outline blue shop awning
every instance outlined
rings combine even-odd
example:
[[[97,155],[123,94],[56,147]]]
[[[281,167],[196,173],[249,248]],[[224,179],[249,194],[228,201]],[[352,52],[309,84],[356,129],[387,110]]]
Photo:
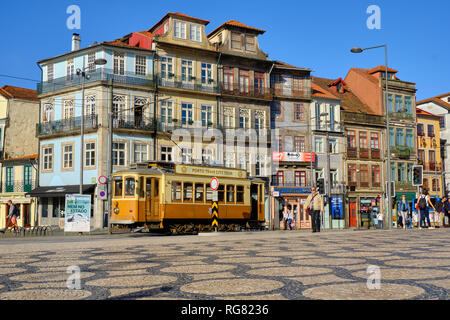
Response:
[[[26,192],[26,197],[63,197],[67,194],[79,194],[80,185],[70,185],[68,186],[52,186],[38,187],[27,193]],[[96,185],[94,184],[90,184],[88,185],[83,185],[83,194],[89,194],[94,192]]]

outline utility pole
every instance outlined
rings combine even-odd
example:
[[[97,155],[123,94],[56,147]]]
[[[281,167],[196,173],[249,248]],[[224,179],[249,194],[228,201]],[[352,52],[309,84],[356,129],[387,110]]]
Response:
[[[328,203],[329,223],[329,228],[332,229],[332,222],[331,195],[331,182],[330,161],[330,150],[329,131],[327,127],[326,138],[327,158],[326,170],[327,180],[327,191]]]
[[[113,167],[112,162],[113,132],[113,79],[111,78],[109,82],[110,92],[110,99],[109,97],[110,104],[107,109],[110,111],[106,113],[109,115],[108,120],[109,124],[108,125],[108,153],[107,157],[108,161],[107,160],[108,166],[108,198],[107,202],[108,216],[108,233],[111,234],[112,232],[111,227],[111,223],[110,223],[112,215],[112,170]]]

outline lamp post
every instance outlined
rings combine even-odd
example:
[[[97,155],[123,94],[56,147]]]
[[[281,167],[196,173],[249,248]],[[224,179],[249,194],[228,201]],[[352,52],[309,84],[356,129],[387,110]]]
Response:
[[[377,46],[365,48],[363,49],[359,47],[355,47],[351,49],[351,53],[361,53],[366,50],[384,47],[385,51],[385,100],[386,120],[387,134],[386,132],[387,140],[386,138],[387,144],[387,157],[388,165],[387,163],[388,177],[388,189],[387,187],[388,202],[389,230],[393,229],[392,228],[393,223],[392,208],[392,201],[391,192],[392,194],[391,185],[391,159],[390,146],[389,135],[390,129],[389,118],[388,95],[388,67],[387,48],[387,44]]]
[[[85,79],[90,80],[90,75],[86,74],[86,70],[91,66],[85,67],[85,58],[83,58],[83,69],[77,69],[77,75],[82,78],[82,98],[81,121],[81,136],[80,159],[80,179],[79,194],[83,194],[83,183],[84,151],[84,116],[85,94]],[[104,65],[108,62],[104,59],[98,59],[94,61],[94,65]]]

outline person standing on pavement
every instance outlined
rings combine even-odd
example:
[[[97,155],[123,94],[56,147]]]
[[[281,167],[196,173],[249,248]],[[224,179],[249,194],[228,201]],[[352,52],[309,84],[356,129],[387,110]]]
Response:
[[[292,226],[293,218],[293,213],[290,207],[288,207],[288,209],[287,214],[288,212],[287,221],[288,225],[290,230],[293,230]]]
[[[437,202],[435,207],[436,209],[436,214],[438,214],[440,223],[439,224],[439,228],[443,228],[444,226],[444,220],[446,203],[448,203],[447,200],[448,199],[444,196],[441,200],[442,201]]]
[[[324,212],[324,205],[322,196],[317,192],[317,188],[316,187],[312,187],[312,192],[308,197],[305,204],[305,208],[308,209],[311,216],[313,233],[316,232],[320,232],[320,214]]]
[[[402,195],[402,199],[398,206],[398,211],[400,216],[402,217],[403,227],[406,231],[406,223],[409,213],[411,210],[411,209],[408,202],[406,200],[406,195]]]
[[[289,215],[287,209],[286,212],[285,210],[283,214],[284,230],[287,230],[288,218]]]
[[[383,224],[384,216],[382,212],[378,212],[377,216],[378,228],[379,229],[383,229]]]
[[[423,223],[425,219],[427,220],[428,228],[433,229],[434,229],[431,225],[430,219],[429,216],[429,207],[432,207],[436,212],[436,210],[432,203],[431,202],[430,197],[427,190],[425,189],[424,189],[422,194],[418,200],[418,205],[420,212],[420,219],[418,227],[420,229],[422,229]]]
[[[5,226],[4,230],[0,230],[1,233],[5,233],[6,232],[8,228],[12,226],[14,228],[15,234],[18,234],[19,229],[17,223],[17,218],[19,215],[19,211],[15,205],[13,204],[11,200],[9,200],[8,203],[9,208],[8,213],[6,224],[6,228]]]

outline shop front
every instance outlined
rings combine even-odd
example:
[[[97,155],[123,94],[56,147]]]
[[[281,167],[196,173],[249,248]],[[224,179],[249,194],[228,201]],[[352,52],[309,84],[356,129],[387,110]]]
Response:
[[[402,200],[402,196],[404,195],[406,196],[406,200],[408,203],[412,211],[412,219],[414,224],[417,224],[418,219],[418,215],[416,209],[415,211],[416,197],[416,193],[414,192],[397,192],[395,198],[395,202],[393,206],[394,207],[393,212],[393,221],[394,227],[398,227],[398,218],[399,214],[398,209],[399,205]]]
[[[377,228],[377,216],[381,209],[381,197],[359,197],[359,228],[366,229]]]
[[[302,229],[312,229],[311,218],[304,209],[305,202],[308,196],[311,192],[311,188],[283,187],[271,187],[271,223],[270,230],[282,230],[286,228],[289,229],[284,223],[283,214],[289,210],[293,211],[294,221],[293,229],[299,230]]]

